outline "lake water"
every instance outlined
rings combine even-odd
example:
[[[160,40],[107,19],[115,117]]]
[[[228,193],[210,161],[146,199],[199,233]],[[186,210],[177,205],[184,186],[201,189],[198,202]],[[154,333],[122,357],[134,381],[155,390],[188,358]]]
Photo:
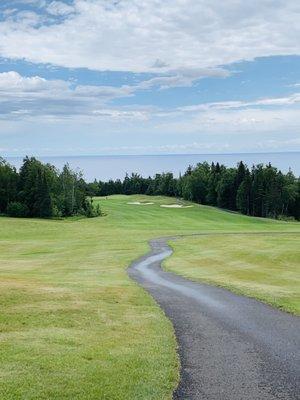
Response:
[[[180,172],[183,173],[189,165],[194,165],[199,162],[218,162],[230,167],[235,165],[241,160],[250,167],[254,164],[271,162],[271,164],[286,173],[291,168],[295,175],[300,176],[300,152],[283,152],[281,153],[257,153],[223,154],[205,154],[194,155],[190,154],[180,155],[133,155],[97,156],[77,156],[37,157],[42,161],[52,164],[61,169],[66,162],[74,169],[78,169],[82,171],[87,181],[123,178],[126,173],[136,172],[143,176],[147,176],[162,172],[173,172],[176,177]],[[7,157],[6,159],[13,165],[19,168],[22,163],[22,157]]]

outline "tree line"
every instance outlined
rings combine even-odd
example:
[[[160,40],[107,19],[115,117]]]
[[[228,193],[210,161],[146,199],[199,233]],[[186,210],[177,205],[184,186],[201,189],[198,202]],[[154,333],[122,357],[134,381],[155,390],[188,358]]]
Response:
[[[81,214],[90,217],[96,216],[101,214],[99,206],[94,206],[92,199],[87,196],[87,185],[82,176],[82,174],[71,170],[67,163],[61,171],[49,164],[44,164],[33,157],[26,157],[19,171],[2,158],[0,156],[0,213],[15,217],[37,217],[41,218],[64,217],[72,216]]]
[[[195,167],[189,166],[183,175],[175,178],[171,172],[157,174],[152,177],[145,178],[135,173],[127,174],[123,180],[95,181],[91,183],[86,183],[83,178],[82,173],[74,171],[66,164],[61,171],[50,164],[44,164],[35,158],[26,157],[19,171],[0,156],[0,213],[18,217],[38,217],[42,218],[65,217],[81,214],[91,217],[102,214],[99,206],[94,206],[92,198],[96,196],[106,196],[114,194],[134,194],[163,195],[180,198],[202,204],[215,206],[253,216],[277,218],[292,218],[300,220],[300,180],[290,171],[285,174],[270,164],[266,165],[259,164],[249,169],[242,161],[234,168],[229,168],[218,163],[207,164],[207,162],[199,163]]]
[[[266,165],[259,164],[249,169],[243,162],[239,162],[236,168],[229,168],[218,163],[209,164],[205,161],[193,167],[189,166],[184,174],[176,178],[170,173],[157,174],[153,177],[145,178],[135,173],[127,174],[123,180],[118,179],[105,182],[96,180],[92,183],[87,184],[87,193],[91,196],[106,196],[114,194],[134,194],[163,195],[177,197],[203,204],[214,206],[252,216],[278,218],[292,218],[300,220],[300,180],[290,171],[285,174],[270,164]]]

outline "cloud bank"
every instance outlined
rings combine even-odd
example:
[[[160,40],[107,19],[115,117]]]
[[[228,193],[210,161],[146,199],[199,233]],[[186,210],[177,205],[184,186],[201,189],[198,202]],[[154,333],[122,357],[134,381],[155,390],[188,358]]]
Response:
[[[48,2],[42,1],[30,2],[36,9],[10,13],[0,24],[0,56],[26,60],[37,63],[50,63],[60,66],[75,68],[82,67],[97,70],[144,72],[158,72],[179,69],[212,68],[242,60],[251,60],[257,56],[300,54],[300,5],[299,1],[276,0],[228,1],[210,0],[122,0],[118,1],[102,0],[75,0],[71,2],[57,1]]]
[[[28,149],[48,148],[47,153],[62,152],[69,148],[73,153],[88,141],[92,153],[101,143],[101,149],[122,149],[127,152],[161,151],[168,152],[229,151],[233,150],[299,148],[300,111],[299,75],[296,70],[290,71],[282,64],[282,70],[269,85],[263,83],[264,68],[245,74],[249,82],[244,86],[238,71],[233,71],[232,62],[235,69],[243,68],[239,61],[271,56],[300,55],[300,2],[292,0],[257,0],[247,1],[225,0],[4,0],[0,2],[0,55],[4,72],[0,73],[0,124],[1,150],[21,153]],[[85,70],[79,70],[80,84],[71,78],[73,69],[84,68],[105,73],[90,73],[94,76],[90,81]],[[270,61],[268,74],[272,75],[276,66]],[[131,84],[121,84],[128,74]],[[32,63],[33,67],[21,63],[22,59]],[[134,73],[146,73],[144,80]],[[197,81],[207,78],[220,78],[207,80],[202,84]],[[106,74],[110,83],[104,86]],[[51,76],[65,77],[51,80]],[[56,75],[48,71],[59,71]],[[63,71],[59,67],[70,68]],[[79,145],[72,148],[73,142]]]
[[[155,106],[143,106],[139,105],[123,106],[113,105],[111,101],[118,98],[131,96],[137,91],[158,84],[158,78],[145,81],[137,85],[116,87],[108,86],[74,85],[74,83],[61,80],[47,80],[39,76],[31,77],[24,77],[13,71],[0,74],[0,119],[10,121],[23,120],[40,122],[49,119],[58,123],[69,119],[74,124],[78,123],[83,124],[90,123],[91,119],[100,126],[103,121],[108,121],[113,131],[113,124],[121,131],[120,121],[125,121],[133,131],[151,132],[154,136],[158,131],[166,134],[179,133],[183,134],[205,132],[205,133],[240,134],[256,131],[261,133],[284,130],[296,133],[300,125],[300,114],[299,110],[300,98],[300,93],[294,93],[286,97],[268,98],[259,98],[253,101],[230,101],[206,103],[191,106],[163,108]],[[159,81],[159,84],[165,84],[165,81]],[[140,122],[144,123],[142,128]]]

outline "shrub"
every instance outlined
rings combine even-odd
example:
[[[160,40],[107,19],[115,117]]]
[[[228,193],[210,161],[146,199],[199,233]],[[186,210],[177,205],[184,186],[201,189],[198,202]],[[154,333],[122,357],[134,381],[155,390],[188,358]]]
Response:
[[[286,221],[296,221],[294,217],[293,216],[289,216],[280,214],[280,215],[277,216],[278,221],[279,220]]]
[[[12,217],[17,217],[22,218],[27,217],[29,213],[29,209],[28,208],[25,204],[18,202],[12,202],[8,204],[7,209],[7,214]]]
[[[56,218],[58,219],[62,217],[62,213],[60,209],[56,206],[58,205],[53,205],[52,208],[52,217]]]
[[[84,215],[89,218],[91,218],[96,217],[101,215],[101,211],[100,206],[98,203],[96,206],[94,206],[92,197],[91,199],[86,199],[85,204],[84,211]]]

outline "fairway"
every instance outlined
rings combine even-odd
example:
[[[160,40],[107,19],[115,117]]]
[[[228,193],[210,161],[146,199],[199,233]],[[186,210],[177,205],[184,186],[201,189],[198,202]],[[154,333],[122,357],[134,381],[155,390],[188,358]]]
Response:
[[[295,295],[299,249],[300,224],[248,217],[209,207],[195,205],[187,208],[161,207],[174,204],[174,199],[162,197],[132,196],[114,196],[98,200],[106,216],[90,219],[45,220],[0,218],[0,250],[1,306],[0,335],[1,341],[0,398],[5,400],[26,399],[110,399],[171,399],[178,380],[179,365],[173,328],[158,306],[146,292],[129,279],[126,270],[130,262],[147,251],[149,238],[199,233],[219,233],[215,236],[190,237],[173,242],[175,253],[165,266],[170,269],[190,277],[222,285],[262,299],[292,311],[298,310]],[[241,234],[233,236],[218,235],[225,232]],[[154,203],[149,205],[128,204],[132,202]]]

